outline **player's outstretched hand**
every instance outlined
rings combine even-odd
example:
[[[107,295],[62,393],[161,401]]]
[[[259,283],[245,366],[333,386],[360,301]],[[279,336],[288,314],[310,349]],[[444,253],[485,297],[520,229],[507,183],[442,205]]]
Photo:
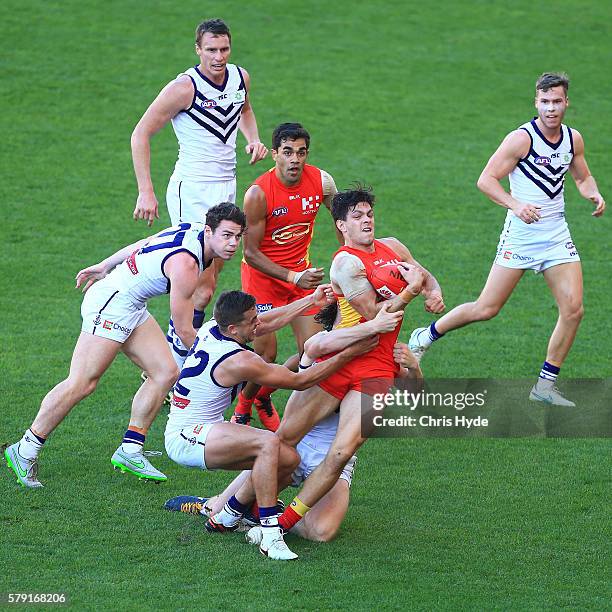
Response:
[[[512,210],[515,216],[516,216],[524,222],[528,224],[539,221],[541,215],[540,212],[541,208],[542,207],[524,203],[518,203]]]
[[[156,218],[159,218],[158,203],[154,193],[139,193],[133,215],[134,220],[143,219],[147,221],[147,225],[151,226]]]
[[[313,289],[320,285],[323,279],[324,272],[323,268],[310,268],[303,272],[297,281],[296,285],[304,289]]]
[[[322,284],[317,287],[315,291],[312,295],[313,297],[315,307],[322,308],[332,303],[336,300],[333,291],[331,284]]]
[[[396,363],[409,370],[417,369],[419,365],[414,355],[410,350],[407,344],[398,342],[394,345],[393,352],[393,356]]]
[[[249,164],[253,164],[265,158],[268,154],[268,150],[262,142],[256,141],[257,142],[248,143],[245,148],[247,155],[251,155],[251,160],[250,158]]]
[[[357,341],[345,348],[342,352],[352,357],[355,357],[369,352],[378,346],[379,338],[377,335],[374,335]]]
[[[431,313],[438,314],[444,312],[445,306],[441,292],[436,291],[431,291],[425,300],[424,305],[426,311]]]
[[[597,193],[589,198],[593,203],[596,207],[592,214],[592,216],[598,217],[602,215],[605,211],[606,205],[605,201],[603,197],[600,193]]]
[[[379,334],[393,331],[402,319],[404,311],[402,310],[391,313],[387,311],[390,306],[390,302],[386,302],[382,307],[377,314],[375,318],[370,321],[372,327],[373,333]]]
[[[409,264],[405,262],[400,262],[397,266],[404,279],[408,285],[408,290],[412,293],[416,295],[421,292],[425,277],[424,270],[419,266],[413,264]]]
[[[102,263],[99,263],[79,271],[75,277],[76,281],[75,288],[78,288],[85,283],[81,292],[85,293],[93,283],[106,277],[107,271],[105,267]]]

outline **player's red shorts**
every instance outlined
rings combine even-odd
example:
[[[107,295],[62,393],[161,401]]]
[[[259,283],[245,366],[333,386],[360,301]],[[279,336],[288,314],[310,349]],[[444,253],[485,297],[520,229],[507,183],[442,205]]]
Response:
[[[241,265],[241,272],[242,290],[256,297],[256,305],[258,313],[265,312],[288,304],[313,293],[312,289],[303,289],[293,284],[273,278],[242,262]],[[303,313],[304,316],[316,314],[319,310],[315,307]]]
[[[372,367],[373,350],[366,355],[356,358],[318,384],[320,388],[341,401],[349,391],[354,390],[370,395],[378,393],[386,393],[394,385],[394,381],[398,371],[395,365],[386,367],[384,363],[378,363],[379,367]]]

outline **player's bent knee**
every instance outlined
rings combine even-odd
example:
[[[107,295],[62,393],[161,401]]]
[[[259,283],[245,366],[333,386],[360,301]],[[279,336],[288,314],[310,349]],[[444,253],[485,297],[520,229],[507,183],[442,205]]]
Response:
[[[297,468],[300,463],[301,459],[299,454],[296,449],[282,442],[280,443],[279,460],[279,467],[282,467],[284,470],[292,472]]]
[[[582,303],[571,305],[569,309],[564,309],[561,314],[562,317],[568,321],[577,323],[580,322],[583,317],[584,313],[584,308]]]
[[[498,314],[501,309],[501,305],[481,305],[476,302],[474,310],[475,320],[480,321],[484,321],[489,320],[493,318]]]
[[[316,542],[325,543],[332,541],[336,536],[339,530],[339,526],[322,523],[316,523],[310,527],[308,535],[309,535],[309,539]]]

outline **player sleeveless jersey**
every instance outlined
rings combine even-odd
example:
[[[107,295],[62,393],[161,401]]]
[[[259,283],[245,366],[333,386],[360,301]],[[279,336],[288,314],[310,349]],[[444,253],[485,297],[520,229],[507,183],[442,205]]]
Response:
[[[215,320],[211,319],[199,331],[182,369],[174,388],[174,392],[166,429],[166,435],[194,425],[224,422],[223,413],[233,401],[245,383],[241,383],[230,387],[223,387],[215,378],[215,371],[218,365],[233,354],[252,349],[222,334]]]
[[[212,319],[201,327],[176,382],[166,428],[166,435],[187,427],[204,423],[222,423],[225,410],[234,400],[245,383],[242,382],[232,387],[222,387],[215,378],[215,368],[226,359],[243,351],[250,351],[251,348],[223,335],[215,320]]]
[[[254,181],[264,192],[267,204],[265,233],[260,244],[260,251],[280,266],[296,271],[301,271],[309,268],[309,249],[313,235],[315,218],[323,199],[323,191],[321,170],[306,163],[299,183],[292,187],[284,186],[276,176],[274,167]]]
[[[379,345],[372,351],[356,358],[349,363],[363,365],[367,364],[375,371],[385,367],[390,368],[394,371],[399,371],[399,366],[395,362],[393,356],[393,347],[397,340],[401,327],[401,321],[393,331],[379,335]],[[395,252],[381,241],[374,240],[374,252],[368,252],[346,246],[341,247],[334,256],[341,252],[347,252],[359,258],[364,266],[367,279],[373,287],[376,287],[376,281],[372,276],[374,269],[390,264],[396,264],[402,261]],[[340,328],[353,326],[366,321],[350,304],[343,295],[337,295],[340,317],[340,321],[335,327]]]
[[[153,297],[170,292],[170,283],[163,270],[164,264],[169,257],[177,253],[186,252],[192,256],[198,264],[200,271],[204,269],[203,261],[204,257],[204,223],[184,223],[164,230],[154,236],[142,247],[133,253],[122,263],[113,270],[102,282],[108,282],[135,303],[140,304]]]
[[[572,160],[574,151],[572,134],[569,127],[562,124],[560,140],[556,143],[552,143],[546,139],[533,119],[519,127],[530,135],[531,143],[528,154],[520,160],[509,176],[511,195],[518,201],[537,205],[541,207],[541,220],[550,219],[558,219],[564,217],[564,179]],[[512,211],[508,211],[508,217],[514,216]]]
[[[226,64],[225,82],[221,85],[216,85],[201,73],[197,65],[182,73],[190,77],[194,86],[194,94],[191,106],[172,118],[172,124],[179,143],[179,152],[173,176],[178,180],[205,181],[211,182],[235,179],[236,159],[235,145],[238,124],[247,93],[241,69],[234,64]]]

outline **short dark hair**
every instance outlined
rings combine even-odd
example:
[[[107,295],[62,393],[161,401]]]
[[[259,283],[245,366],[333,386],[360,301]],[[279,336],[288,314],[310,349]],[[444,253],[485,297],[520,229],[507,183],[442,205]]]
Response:
[[[309,148],[310,142],[310,136],[307,130],[299,123],[283,123],[276,127],[273,132],[272,139],[272,149],[278,150],[284,140],[293,140],[304,139],[306,143],[306,147]]]
[[[373,208],[375,201],[375,197],[372,191],[372,187],[356,183],[354,188],[336,193],[333,198],[331,210],[334,221],[342,220],[346,220],[350,210],[354,209],[360,202],[366,202]]]
[[[241,226],[243,232],[246,227],[246,217],[243,211],[236,205],[230,202],[223,202],[210,208],[206,214],[206,224],[214,232],[219,225],[221,221],[225,220],[233,222]]]
[[[201,39],[205,33],[209,33],[215,36],[221,36],[226,35],[231,44],[231,35],[228,25],[221,19],[215,18],[204,21],[197,26],[195,34],[195,41],[196,45],[200,46]]]
[[[338,302],[334,300],[334,302],[325,306],[314,316],[314,320],[318,323],[322,325],[325,331],[331,331],[336,320],[338,311]]]
[[[244,313],[256,306],[256,298],[250,294],[236,290],[223,292],[218,298],[214,306],[213,315],[220,329],[225,330],[231,325],[239,324],[244,317]]]
[[[554,87],[563,86],[566,96],[569,88],[569,76],[564,72],[555,73],[551,72],[546,72],[539,76],[536,82],[536,97],[539,91],[543,91],[546,92]]]

